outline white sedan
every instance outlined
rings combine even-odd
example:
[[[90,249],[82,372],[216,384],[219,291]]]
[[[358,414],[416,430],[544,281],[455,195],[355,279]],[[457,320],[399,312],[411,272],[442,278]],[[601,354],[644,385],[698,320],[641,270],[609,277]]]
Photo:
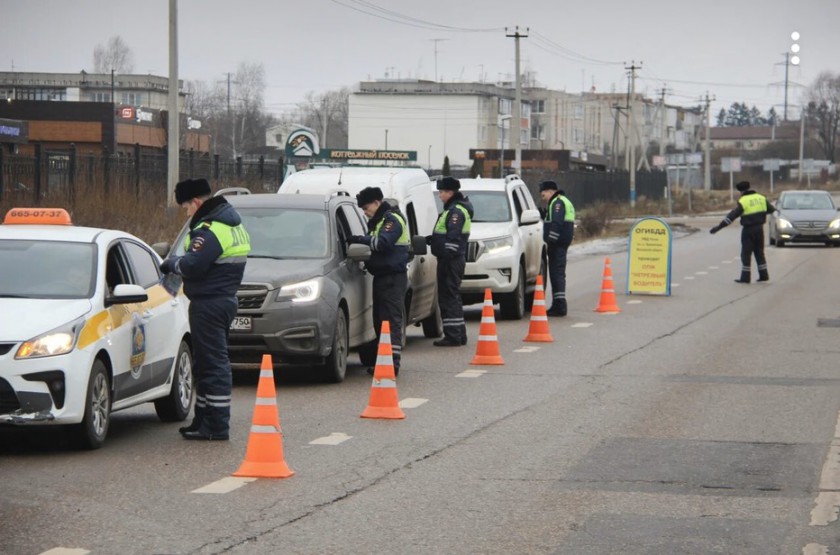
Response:
[[[158,255],[141,240],[125,232],[74,226],[64,209],[10,209],[0,227],[0,341],[0,424],[23,425],[70,425],[80,445],[98,449],[107,437],[111,412],[151,401],[163,421],[182,421],[188,416],[194,393],[187,300],[180,289],[169,287],[174,296],[161,285]]]

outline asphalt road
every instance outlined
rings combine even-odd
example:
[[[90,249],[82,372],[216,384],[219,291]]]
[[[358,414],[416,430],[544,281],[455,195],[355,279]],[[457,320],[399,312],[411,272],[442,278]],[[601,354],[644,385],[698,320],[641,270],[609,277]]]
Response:
[[[503,366],[473,366],[481,305],[468,308],[470,344],[462,349],[435,349],[417,328],[411,328],[397,387],[407,417],[399,422],[358,418],[368,401],[371,378],[355,364],[342,385],[322,385],[280,370],[277,391],[286,463],[297,473],[288,479],[230,479],[244,458],[256,391],[256,374],[239,375],[234,392],[231,442],[183,442],[175,424],[160,424],[150,406],[115,414],[106,447],[94,452],[73,451],[56,431],[39,433],[4,432],[0,437],[0,553],[11,555],[130,554],[354,554],[358,553],[537,554],[799,554],[836,553],[840,542],[840,425],[839,328],[831,327],[840,315],[840,249],[804,246],[767,249],[771,282],[764,284],[738,285],[738,225],[711,236],[706,232],[719,218],[692,220],[701,230],[673,241],[672,296],[625,295],[627,253],[610,254],[621,314],[596,314],[602,284],[604,254],[572,256],[568,270],[569,317],[550,320],[553,344],[523,343],[529,322],[496,321]]]

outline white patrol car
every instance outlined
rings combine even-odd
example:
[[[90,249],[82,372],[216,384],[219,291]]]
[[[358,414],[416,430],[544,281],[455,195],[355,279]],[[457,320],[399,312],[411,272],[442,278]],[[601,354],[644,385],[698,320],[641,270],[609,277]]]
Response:
[[[7,213],[0,228],[0,344],[0,424],[23,425],[70,424],[80,444],[90,449],[102,446],[108,431],[111,412],[152,401],[159,417],[166,422],[186,419],[194,395],[187,298],[175,287],[173,297],[161,284],[158,255],[140,239],[121,231],[73,226],[65,209],[36,208],[14,208]]]

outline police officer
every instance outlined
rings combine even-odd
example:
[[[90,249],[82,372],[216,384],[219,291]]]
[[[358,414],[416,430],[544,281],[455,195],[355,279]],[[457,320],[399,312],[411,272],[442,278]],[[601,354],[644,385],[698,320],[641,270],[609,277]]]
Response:
[[[759,276],[757,281],[762,282],[769,281],[769,277],[766,260],[764,253],[764,240],[763,225],[766,220],[766,215],[774,212],[775,208],[764,196],[750,189],[750,182],[741,180],[735,187],[741,194],[738,200],[738,205],[716,226],[710,229],[710,233],[714,234],[740,217],[742,227],[741,240],[741,259],[742,263],[741,276],[734,282],[748,284],[751,279],[751,256],[755,256]]]
[[[366,268],[373,276],[373,312],[378,344],[380,338],[382,321],[389,320],[395,374],[399,373],[401,359],[402,333],[404,318],[404,303],[408,285],[407,268],[409,253],[409,234],[405,219],[398,209],[383,200],[383,191],[378,187],[367,187],[357,194],[357,202],[368,218],[368,235],[351,237],[348,242],[365,244],[371,246],[371,257],[366,263]],[[373,373],[374,368],[369,368],[368,373]]]
[[[427,238],[431,245],[431,253],[437,257],[437,278],[438,300],[443,326],[444,337],[434,342],[434,346],[459,346],[467,344],[467,335],[460,292],[460,287],[465,268],[468,241],[473,213],[473,207],[460,191],[460,182],[456,179],[448,176],[436,181],[439,197],[444,205],[431,237]]]
[[[571,202],[559,188],[554,181],[543,181],[539,186],[541,198],[548,204],[543,230],[543,239],[547,246],[549,276],[552,293],[552,305],[547,311],[548,315],[561,317],[566,316],[568,310],[566,296],[566,274],[567,252],[574,235],[575,209]]]
[[[211,189],[206,179],[190,179],[176,183],[175,194],[177,204],[185,209],[191,218],[189,224],[190,232],[184,243],[186,253],[180,257],[169,257],[160,265],[163,273],[175,273],[183,276],[184,292],[190,300],[189,315],[193,344],[196,399],[192,424],[179,430],[184,438],[190,440],[228,440],[232,386],[232,377],[228,351],[228,337],[229,329],[238,307],[236,293],[242,281],[247,255],[250,251],[250,239],[236,210],[221,196],[211,197]]]

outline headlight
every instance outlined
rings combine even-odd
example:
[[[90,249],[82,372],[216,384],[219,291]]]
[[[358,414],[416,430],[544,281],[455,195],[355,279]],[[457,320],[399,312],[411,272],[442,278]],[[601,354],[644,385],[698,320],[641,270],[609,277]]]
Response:
[[[79,331],[81,330],[83,321],[76,321],[24,342],[19,348],[15,355],[15,359],[27,359],[63,355],[73,350],[76,344]]]
[[[778,229],[786,229],[791,228],[793,227],[791,223],[787,220],[783,218],[779,217],[776,224]]]
[[[483,242],[483,250],[489,255],[500,253],[513,247],[513,238],[510,236],[485,240]]]
[[[828,228],[833,229],[840,229],[840,218],[833,220],[829,224]]]
[[[277,297],[278,302],[286,301],[299,302],[312,302],[320,297],[321,283],[319,279],[314,279],[298,283],[283,286],[279,291]]]

